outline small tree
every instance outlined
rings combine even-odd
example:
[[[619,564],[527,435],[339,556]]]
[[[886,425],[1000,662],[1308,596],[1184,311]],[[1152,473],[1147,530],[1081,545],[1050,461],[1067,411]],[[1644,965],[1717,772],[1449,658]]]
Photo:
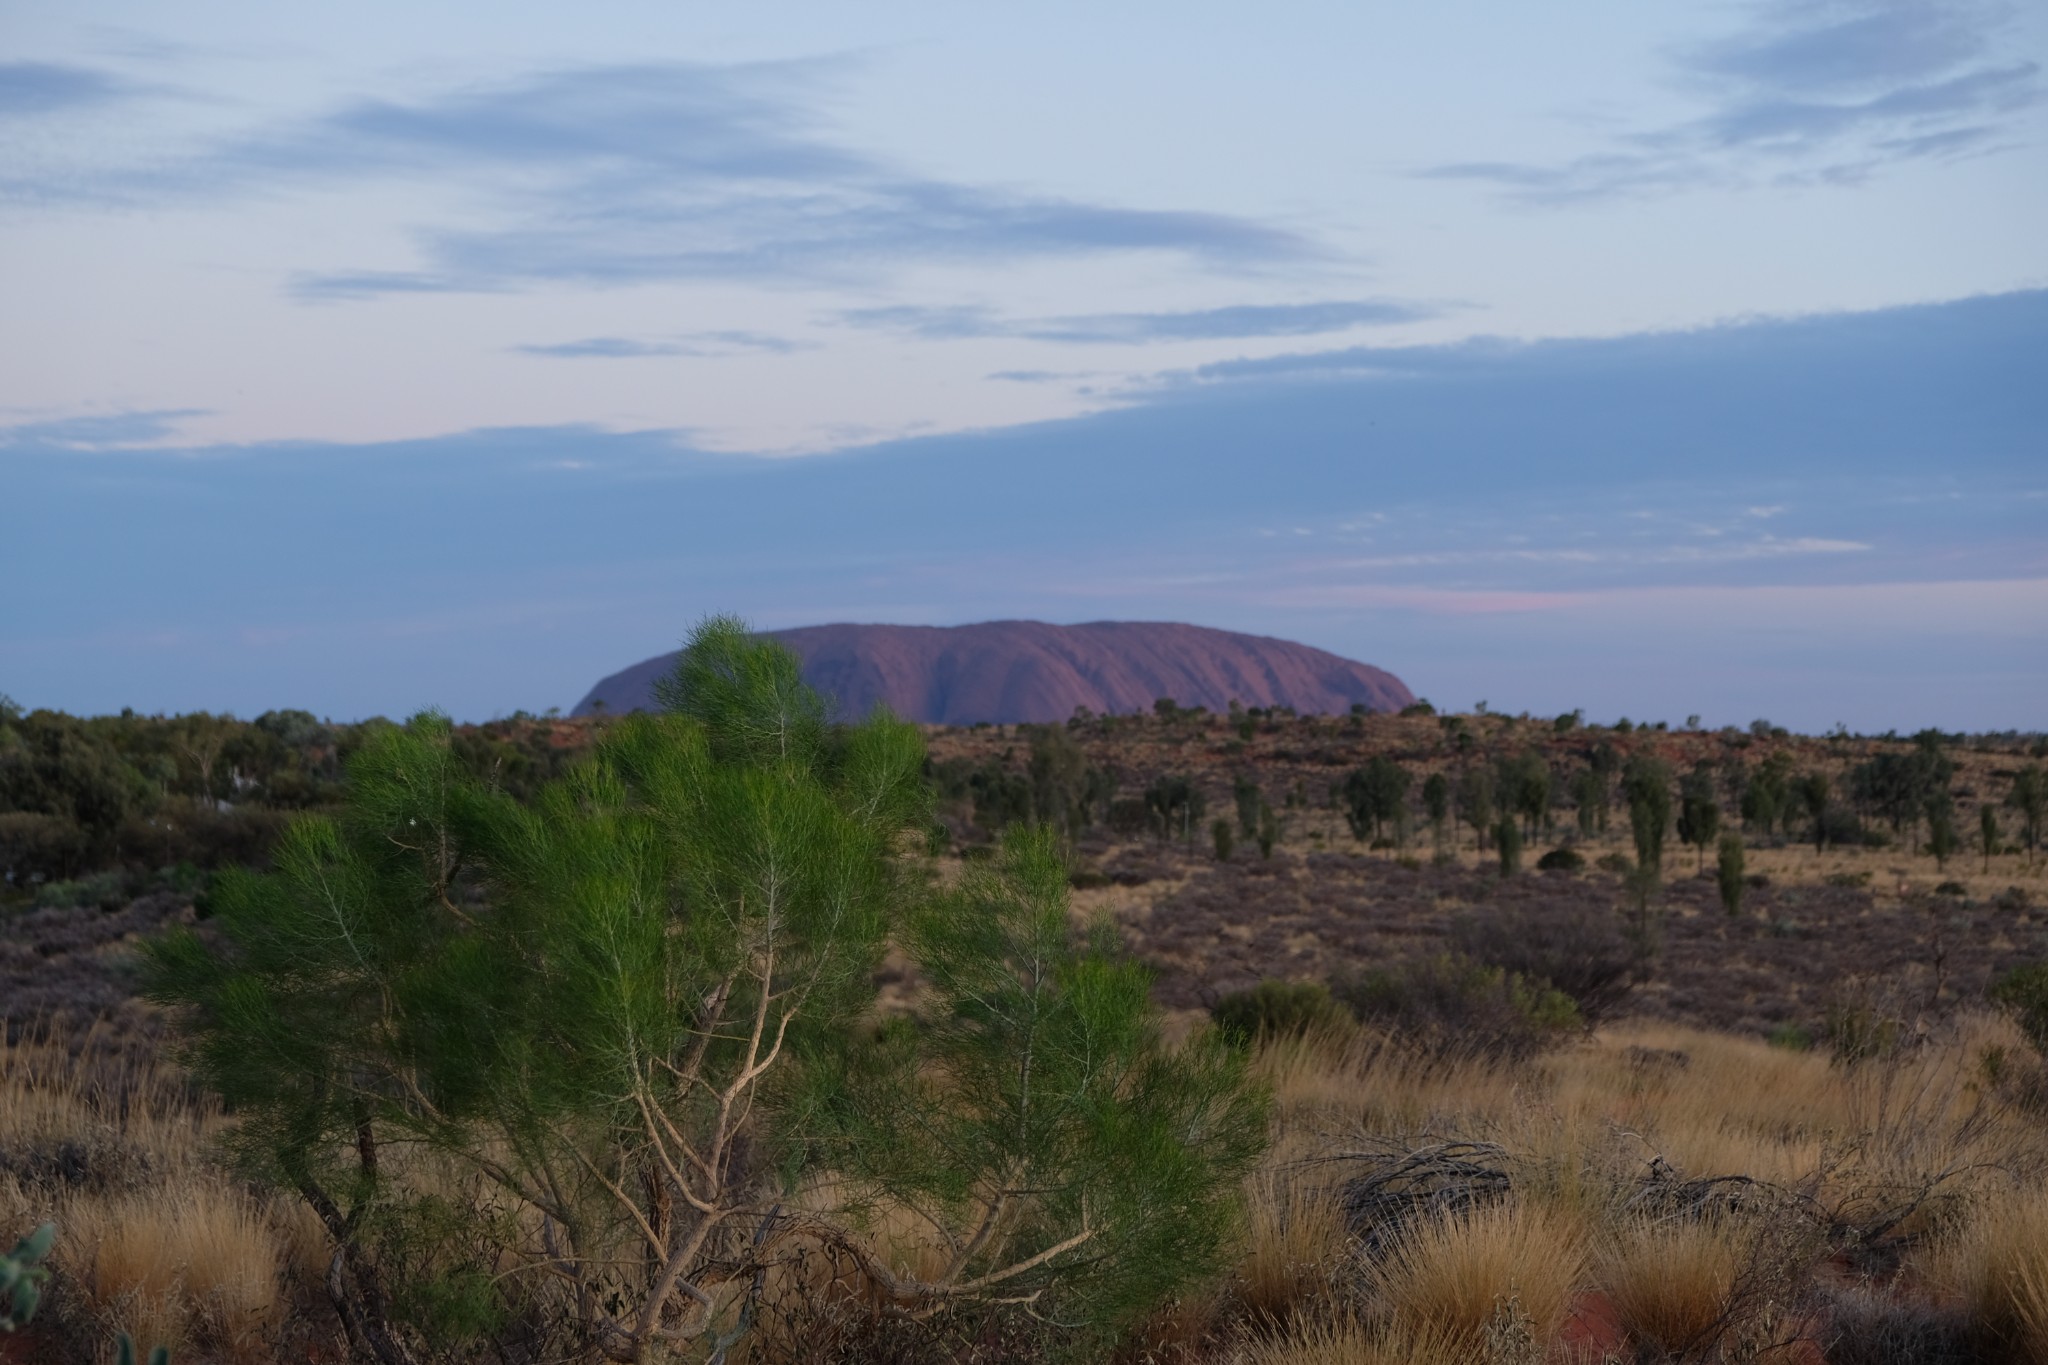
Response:
[[[1576,821],[1580,833],[1588,837],[1605,830],[1609,800],[1609,782],[1605,772],[1590,766],[1574,773],[1569,785],[1569,793],[1574,804]]]
[[[1270,805],[1262,802],[1256,838],[1262,859],[1270,859],[1280,835],[1280,821]]]
[[[1520,828],[1512,815],[1502,815],[1495,832],[1500,875],[1504,878],[1514,876],[1519,872],[1523,842]]]
[[[1363,768],[1356,770],[1347,777],[1341,790],[1347,822],[1355,838],[1363,842],[1369,833],[1377,840],[1386,822],[1394,822],[1398,833],[1403,823],[1406,795],[1412,776],[1398,762],[1384,755],[1376,755]]]
[[[1623,785],[1630,812],[1631,828],[1639,866],[1654,875],[1661,874],[1664,841],[1671,821],[1671,771],[1662,761],[1646,755],[1639,755],[1630,762]]]
[[[1444,841],[1446,825],[1450,810],[1450,783],[1441,771],[1431,773],[1422,786],[1422,796],[1426,814],[1432,829],[1433,841],[1440,847]]]
[[[1460,775],[1456,796],[1458,812],[1469,826],[1474,829],[1477,851],[1484,852],[1488,834],[1494,822],[1494,784],[1491,772],[1484,765],[1473,765]]]
[[[1995,808],[1987,801],[1980,805],[1980,840],[1985,872],[1989,873],[1991,858],[1999,851],[2000,829]]]
[[[830,726],[794,655],[728,619],[699,629],[665,691],[670,712],[620,721],[586,763],[521,807],[474,781],[453,757],[446,722],[428,714],[373,738],[352,761],[344,813],[294,825],[270,875],[228,874],[213,892],[222,953],[186,933],[153,948],[154,996],[188,1011],[194,1067],[238,1112],[242,1156],[307,1199],[336,1246],[329,1286],[353,1346],[389,1365],[416,1360],[420,1344],[469,1356],[510,1317],[564,1313],[580,1351],[631,1363],[685,1351],[721,1356],[747,1329],[768,1266],[811,1246],[859,1267],[883,1312],[928,1319],[972,1303],[1029,1303],[1091,1333],[1112,1330],[1182,1274],[1200,1272],[1232,1214],[1231,1187],[1259,1144],[1260,1102],[1226,1052],[1161,1048],[1141,972],[1099,935],[1083,950],[1072,945],[1058,832],[1023,827],[953,895],[927,895],[928,879],[902,864],[929,823],[918,731],[881,713],[848,730]],[[914,956],[933,990],[924,1029],[873,1032],[874,968],[891,940]],[[943,1247],[928,1275],[902,1273],[870,1234],[872,1209],[918,1209]],[[453,1219],[465,1229],[459,1251],[421,1238]],[[455,1168],[454,1182],[411,1178],[429,1156]],[[450,1210],[448,1190],[468,1187],[475,1202]]]
[[[1232,793],[1240,832],[1247,839],[1255,837],[1261,812],[1266,806],[1266,799],[1257,781],[1248,774],[1241,773],[1233,779]]]
[[[1938,868],[1945,869],[1947,859],[1958,851],[1962,842],[1954,823],[1950,802],[1930,800],[1928,812],[1928,846],[1930,854],[1936,858]]]
[[[1721,836],[1719,841],[1717,867],[1717,885],[1721,901],[1727,914],[1732,917],[1742,913],[1745,885],[1745,851],[1740,835],[1731,831]]]
[[[1229,820],[1218,818],[1211,823],[1211,831],[1214,855],[1218,862],[1229,862],[1235,846],[1235,832]]]
[[[1826,776],[1818,772],[1808,772],[1797,780],[1794,790],[1810,819],[1817,852],[1824,850],[1827,837],[1827,815],[1830,798],[1830,785]]]
[[[1696,870],[1703,868],[1704,849],[1718,838],[1720,823],[1720,808],[1711,796],[1696,790],[1682,796],[1677,828],[1681,841],[1693,845],[1696,850]]]
[[[1187,777],[1182,775],[1166,775],[1155,781],[1144,793],[1144,805],[1159,836],[1164,839],[1179,835],[1191,845],[1207,809],[1205,794]]]
[[[2014,778],[2005,803],[2019,812],[2021,820],[2021,836],[2028,850],[2030,867],[2040,841],[2044,814],[2048,814],[2048,771],[2037,763],[2019,772]]]

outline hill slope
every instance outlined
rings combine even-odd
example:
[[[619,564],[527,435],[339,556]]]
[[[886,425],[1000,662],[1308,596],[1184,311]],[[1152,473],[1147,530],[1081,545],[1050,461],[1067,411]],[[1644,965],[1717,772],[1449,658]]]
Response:
[[[1103,622],[1062,626],[1030,621],[1000,621],[953,627],[839,624],[768,632],[803,658],[807,682],[838,703],[842,715],[858,717],[880,701],[907,720],[954,725],[1062,721],[1081,706],[1102,714],[1148,710],[1158,697],[1221,711],[1234,699],[1249,707],[1291,707],[1299,713],[1342,713],[1358,702],[1375,711],[1395,711],[1415,698],[1391,672],[1288,641],[1175,623]],[[675,653],[645,661],[602,679],[574,709],[580,716],[600,707],[614,713],[650,707],[654,681],[674,668]]]

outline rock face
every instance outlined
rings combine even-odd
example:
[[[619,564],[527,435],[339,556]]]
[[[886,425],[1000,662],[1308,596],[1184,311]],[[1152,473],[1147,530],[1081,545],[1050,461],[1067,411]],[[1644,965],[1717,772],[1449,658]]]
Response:
[[[1224,710],[1233,699],[1248,707],[1288,706],[1300,713],[1343,713],[1358,703],[1378,712],[1396,710],[1415,699],[1401,680],[1381,669],[1279,639],[1173,623],[1103,622],[1062,626],[1030,621],[1003,621],[953,627],[839,624],[767,632],[801,657],[807,682],[837,703],[841,716],[858,718],[880,701],[905,720],[952,725],[1064,721],[1080,706],[1098,713],[1132,714],[1167,696],[1183,706]],[[654,682],[674,668],[674,653],[644,661],[601,680],[574,709],[579,716],[600,708],[615,713],[652,707]]]

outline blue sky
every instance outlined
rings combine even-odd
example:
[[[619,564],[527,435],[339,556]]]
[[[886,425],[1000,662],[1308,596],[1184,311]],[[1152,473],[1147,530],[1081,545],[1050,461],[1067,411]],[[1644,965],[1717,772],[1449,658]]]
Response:
[[[571,703],[596,676],[669,646],[704,611],[737,610],[758,621],[1172,618],[1289,636],[1382,664],[1445,704],[1801,725],[2043,727],[2048,693],[2048,16],[2039,7],[1925,3],[1129,6],[752,5],[178,7],[94,1],[0,19],[0,574],[0,688],[30,705],[393,713],[434,702],[468,717]]]

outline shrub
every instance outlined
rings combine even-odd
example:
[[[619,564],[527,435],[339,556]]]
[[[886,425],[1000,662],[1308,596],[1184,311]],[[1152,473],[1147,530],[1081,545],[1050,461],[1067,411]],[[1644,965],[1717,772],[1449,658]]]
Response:
[[[41,1264],[48,1256],[54,1241],[55,1228],[46,1222],[20,1240],[11,1252],[0,1256],[0,1303],[0,1331],[10,1331],[27,1324],[34,1316],[40,1303],[41,1285],[49,1273]]]
[[[1796,1052],[1810,1051],[1814,1045],[1813,1033],[1805,1026],[1794,1023],[1774,1026],[1767,1034],[1766,1041],[1770,1046]]]
[[[244,1158],[305,1196],[338,1247],[331,1288],[356,1349],[394,1362],[393,1320],[452,1339],[554,1305],[581,1350],[629,1361],[687,1348],[716,1354],[745,1332],[767,1268],[813,1248],[841,1259],[889,1312],[930,1321],[964,1306],[1025,1302],[1071,1326],[1076,1351],[1098,1343],[1189,1278],[1213,1273],[1243,1175],[1264,1139],[1264,1109],[1239,1056],[1216,1041],[1165,1049],[1143,972],[1103,932],[1074,944],[1059,835],[1023,826],[944,894],[901,863],[928,827],[921,736],[882,712],[846,730],[829,725],[793,654],[725,619],[699,629],[664,693],[668,714],[628,718],[608,731],[592,760],[540,789],[530,809],[477,783],[452,752],[447,723],[431,714],[372,738],[350,763],[347,808],[292,825],[271,875],[226,874],[215,897],[221,953],[187,932],[154,948],[154,995],[189,1012],[195,1069],[235,1108]],[[877,961],[894,942],[929,984],[919,1021],[871,1029]],[[916,1207],[955,1249],[922,1270],[893,1261],[873,1230],[876,1210]],[[409,1271],[449,1227],[462,1230],[423,1286]],[[412,1179],[430,1161],[453,1178]],[[501,1275],[522,1262],[546,1276]]]
[[[2048,961],[2021,966],[2006,973],[1990,988],[1991,1001],[2010,1016],[2037,1050],[2048,1056]]]
[[[1716,873],[1717,888],[1724,909],[1729,916],[1741,914],[1746,887],[1744,847],[1740,835],[1731,832],[1722,836],[1719,843]]]
[[[1337,982],[1332,993],[1360,1019],[1437,1056],[1474,1055],[1505,1060],[1530,1057],[1564,1040],[1580,1028],[1582,1020],[1571,997],[1541,982],[1451,954],[1441,954]]]
[[[1519,872],[1522,848],[1522,834],[1519,826],[1512,816],[1503,816],[1496,825],[1494,833],[1498,856],[1499,873],[1503,878],[1514,876]]]
[[[59,880],[76,874],[88,865],[92,849],[91,840],[85,829],[66,817],[22,811],[0,811],[0,881],[21,887],[41,880]]]
[[[1347,1018],[1324,983],[1266,980],[1249,989],[1225,994],[1210,1010],[1218,1031],[1227,1039],[1242,1046],[1260,1038],[1301,1036],[1339,1024]]]
[[[1456,950],[1471,960],[1529,981],[1543,983],[1569,996],[1583,1022],[1593,1025],[1613,1016],[1646,973],[1648,963],[1613,915],[1576,908],[1525,912],[1495,912],[1459,918],[1452,926],[1451,940]]]
[[[1235,832],[1229,820],[1219,818],[1211,823],[1211,832],[1214,855],[1218,862],[1229,862],[1235,846]]]
[[[1539,871],[1576,873],[1584,869],[1586,862],[1584,856],[1576,850],[1568,847],[1559,847],[1548,851],[1538,859],[1536,866]]]

